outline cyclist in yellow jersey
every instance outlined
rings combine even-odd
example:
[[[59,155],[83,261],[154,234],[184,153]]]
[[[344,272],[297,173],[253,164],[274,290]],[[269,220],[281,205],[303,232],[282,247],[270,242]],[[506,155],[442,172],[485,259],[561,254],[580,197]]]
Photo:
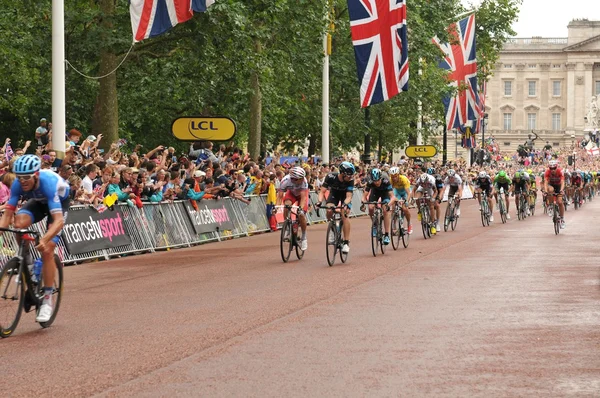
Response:
[[[408,234],[412,234],[412,230],[411,217],[407,204],[409,200],[410,188],[410,183],[409,179],[405,176],[400,174],[400,171],[398,167],[392,167],[389,171],[391,186],[392,184],[394,195],[397,200],[402,199],[405,201],[402,204],[402,209],[407,221],[408,225],[407,230]]]

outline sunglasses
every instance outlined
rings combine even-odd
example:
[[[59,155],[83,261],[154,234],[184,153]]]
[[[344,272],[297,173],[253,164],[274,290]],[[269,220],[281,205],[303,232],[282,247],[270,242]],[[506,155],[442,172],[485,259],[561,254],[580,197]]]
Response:
[[[28,181],[33,178],[34,175],[32,174],[30,175],[23,175],[17,176],[18,180],[21,181]]]

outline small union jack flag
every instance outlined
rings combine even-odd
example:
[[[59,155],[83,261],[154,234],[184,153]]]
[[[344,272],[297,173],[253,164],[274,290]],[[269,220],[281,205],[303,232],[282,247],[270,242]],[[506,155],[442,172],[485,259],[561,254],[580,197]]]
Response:
[[[448,130],[462,126],[477,119],[477,106],[479,99],[477,85],[477,66],[475,32],[475,16],[471,15],[457,23],[451,25],[448,29],[451,39],[451,43],[441,43],[437,37],[432,40],[443,51],[444,57],[438,66],[449,71],[449,84],[458,88],[457,94],[453,97],[443,99],[446,109],[446,122]]]
[[[406,0],[348,0],[348,6],[351,28],[351,34],[355,52],[360,90],[361,106],[365,107],[388,100],[396,95],[401,91],[407,91],[409,74],[408,61],[408,48],[406,18]]]

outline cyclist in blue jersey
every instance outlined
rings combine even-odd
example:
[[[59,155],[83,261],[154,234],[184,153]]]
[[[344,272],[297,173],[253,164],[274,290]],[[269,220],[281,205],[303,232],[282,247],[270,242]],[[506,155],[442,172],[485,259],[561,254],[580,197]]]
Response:
[[[69,185],[57,174],[50,170],[40,170],[41,160],[37,155],[23,155],[16,160],[13,166],[13,171],[17,176],[11,187],[10,198],[6,204],[6,209],[0,221],[0,227],[5,228],[11,223],[19,200],[23,199],[28,201],[16,212],[14,227],[18,229],[25,229],[47,217],[47,231],[40,239],[36,248],[41,254],[43,265],[42,269],[44,288],[44,297],[42,305],[36,318],[36,322],[47,322],[51,318],[53,310],[52,299],[52,294],[55,275],[54,251],[64,224],[69,207]]]

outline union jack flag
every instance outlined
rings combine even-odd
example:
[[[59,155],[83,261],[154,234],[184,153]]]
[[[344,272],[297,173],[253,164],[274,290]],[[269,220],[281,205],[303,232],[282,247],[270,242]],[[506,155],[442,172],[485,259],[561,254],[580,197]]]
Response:
[[[477,86],[477,70],[475,28],[475,16],[473,14],[448,27],[451,43],[441,43],[437,37],[432,40],[444,53],[444,58],[440,61],[439,66],[451,72],[448,76],[451,85],[458,88],[457,94],[453,97],[445,98],[444,103],[446,110],[446,122],[448,130],[466,125],[470,121],[477,120],[477,104],[479,100]]]
[[[183,23],[192,18],[194,12],[205,12],[209,6],[213,4],[215,0],[130,0],[130,11],[131,21],[134,38],[134,42],[140,41],[146,38],[157,36],[167,31],[179,23]]]
[[[396,95],[401,91],[407,91],[409,74],[408,59],[408,49],[406,19],[406,0],[348,0],[348,7],[350,20],[352,41],[354,46],[358,77],[360,88],[361,108],[388,100]]]

